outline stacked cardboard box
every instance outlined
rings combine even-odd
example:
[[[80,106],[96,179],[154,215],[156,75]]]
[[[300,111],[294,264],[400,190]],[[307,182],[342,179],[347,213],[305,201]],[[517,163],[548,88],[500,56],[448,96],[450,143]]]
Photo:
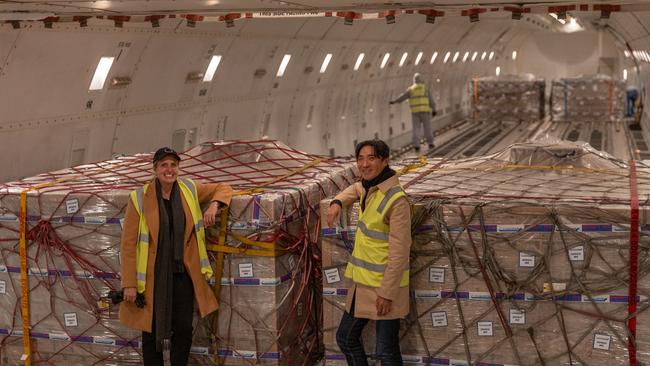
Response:
[[[531,76],[520,76],[506,75],[508,76],[475,78],[470,83],[470,95],[472,103],[472,118],[477,121],[537,121],[544,118],[545,100],[545,83],[543,79],[537,79]]]
[[[411,253],[411,313],[402,323],[401,346],[405,361],[438,365],[454,364],[527,365],[539,364],[628,365],[628,306],[630,231],[630,166],[585,145],[559,144],[519,144],[493,155],[443,163],[433,162],[399,178],[415,204],[414,220],[419,223]],[[350,207],[346,228],[335,230],[323,227],[324,276],[323,280],[325,360],[331,364],[345,364],[335,340],[335,333],[341,316],[348,284],[342,274],[353,242],[358,206]],[[640,211],[639,268],[638,273],[637,356],[640,362],[650,362],[650,315],[648,311],[650,244],[647,206],[641,204]],[[650,167],[637,164],[638,197],[650,195]],[[367,328],[364,337],[367,353],[374,353],[374,330]]]
[[[553,121],[587,122],[610,121],[616,121],[623,118],[625,101],[625,85],[623,81],[615,80],[610,77],[602,75],[597,75],[553,80],[551,88],[551,112]]]
[[[320,252],[317,242],[318,203],[349,185],[355,178],[354,167],[349,164],[300,152],[274,141],[237,141],[221,143],[206,143],[182,154],[181,175],[199,182],[224,182],[243,192],[232,199],[228,222],[228,232],[257,241],[276,243],[288,253],[277,257],[248,254],[250,248],[230,234],[224,244],[241,249],[241,253],[225,254],[219,313],[202,320],[196,319],[191,364],[251,364],[299,365],[316,357],[321,350],[319,327],[321,290],[314,267]],[[117,307],[107,306],[100,300],[110,289],[119,289],[119,249],[122,221],[131,190],[152,179],[151,154],[142,154],[45,174],[0,186],[0,236],[2,248],[0,262],[0,303],[5,310],[0,317],[0,353],[3,364],[18,365],[23,352],[22,341],[21,285],[19,271],[18,239],[19,193],[27,188],[53,181],[58,182],[29,192],[27,200],[29,289],[32,344],[32,362],[75,365],[104,364],[131,364],[141,362],[140,332],[125,328],[117,319]],[[218,229],[212,228],[208,232],[210,240],[216,240]]]

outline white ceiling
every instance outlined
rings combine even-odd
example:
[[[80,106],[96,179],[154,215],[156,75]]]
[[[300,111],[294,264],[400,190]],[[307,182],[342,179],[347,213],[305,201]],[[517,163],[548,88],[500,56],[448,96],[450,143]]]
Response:
[[[465,0],[440,0],[431,2],[404,0],[395,2],[378,0],[355,1],[345,0],[313,0],[291,1],[265,0],[106,0],[89,1],[79,0],[52,0],[46,1],[24,0],[4,1],[0,0],[0,13],[5,13],[3,18],[8,18],[9,13],[39,12],[50,13],[57,16],[84,15],[134,15],[157,14],[179,14],[194,13],[207,15],[216,14],[255,12],[267,10],[280,11],[352,11],[367,12],[400,9],[433,9],[452,12],[468,8],[506,6],[523,6],[531,8],[532,12],[548,12],[548,6],[587,4],[607,4],[622,5],[621,11],[637,11],[650,8],[650,0],[603,1],[585,0],[576,1],[554,0],[539,1],[535,0],[502,1],[496,0],[469,1]]]

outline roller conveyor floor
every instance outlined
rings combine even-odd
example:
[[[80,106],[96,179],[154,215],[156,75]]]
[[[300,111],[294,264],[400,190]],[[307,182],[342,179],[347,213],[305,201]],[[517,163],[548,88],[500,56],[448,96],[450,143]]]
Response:
[[[435,148],[430,151],[424,150],[426,157],[441,157],[447,159],[456,159],[489,154],[499,151],[514,143],[533,140],[552,139],[562,139],[572,141],[585,141],[598,150],[606,152],[622,160],[628,160],[632,159],[641,160],[650,159],[649,145],[645,140],[642,131],[629,130],[627,122],[552,122],[547,119],[536,122],[474,122],[465,120],[437,132],[435,139]],[[394,156],[398,158],[412,158],[416,156],[413,148],[410,146]]]

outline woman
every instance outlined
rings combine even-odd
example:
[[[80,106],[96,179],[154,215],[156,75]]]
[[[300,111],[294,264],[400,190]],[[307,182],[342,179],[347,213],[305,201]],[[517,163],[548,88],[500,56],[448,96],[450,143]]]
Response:
[[[132,192],[126,211],[121,242],[121,281],[125,300],[120,307],[120,320],[129,327],[142,330],[142,345],[145,365],[163,366],[163,350],[169,347],[172,366],[187,365],[192,340],[194,299],[202,317],[218,309],[218,303],[207,281],[213,274],[206,252],[204,226],[214,225],[219,207],[230,204],[233,189],[225,184],[200,184],[186,178],[178,178],[180,156],[171,148],[162,148],[156,151],[153,160],[155,180]],[[209,204],[202,214],[200,204]]]

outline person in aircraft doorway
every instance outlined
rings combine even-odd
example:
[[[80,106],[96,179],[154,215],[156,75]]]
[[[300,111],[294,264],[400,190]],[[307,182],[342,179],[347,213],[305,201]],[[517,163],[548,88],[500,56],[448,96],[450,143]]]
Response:
[[[121,241],[121,283],[125,300],[120,305],[119,317],[121,322],[130,327],[142,331],[142,346],[145,366],[163,366],[163,351],[169,348],[171,366],[187,366],[192,343],[194,303],[195,299],[202,317],[218,309],[218,303],[207,281],[213,273],[206,251],[205,228],[215,224],[217,213],[220,207],[229,205],[233,194],[232,188],[226,184],[201,184],[179,176],[180,156],[171,148],[162,148],[157,150],[153,158],[154,179],[132,192],[126,210]],[[200,204],[207,204],[203,213]]]
[[[346,357],[348,365],[368,366],[367,358],[361,339],[362,330],[370,320],[374,320],[376,325],[376,356],[385,366],[402,365],[402,359],[399,342],[400,319],[409,313],[409,261],[411,242],[411,205],[406,194],[400,185],[396,172],[389,167],[388,160],[390,150],[386,143],[380,140],[367,140],[358,144],[354,150],[362,180],[352,185],[336,196],[329,206],[327,220],[329,228],[339,221],[341,210],[360,200],[360,212],[353,251],[345,272],[346,277],[353,280],[348,292],[345,310],[336,335],[337,344]]]
[[[435,103],[429,89],[425,84],[422,76],[418,73],[413,74],[413,84],[402,94],[388,104],[393,104],[402,102],[407,99],[409,100],[409,105],[412,115],[412,143],[415,148],[416,153],[420,154],[421,129],[423,128],[429,150],[434,148],[431,118],[436,116],[436,112]]]

